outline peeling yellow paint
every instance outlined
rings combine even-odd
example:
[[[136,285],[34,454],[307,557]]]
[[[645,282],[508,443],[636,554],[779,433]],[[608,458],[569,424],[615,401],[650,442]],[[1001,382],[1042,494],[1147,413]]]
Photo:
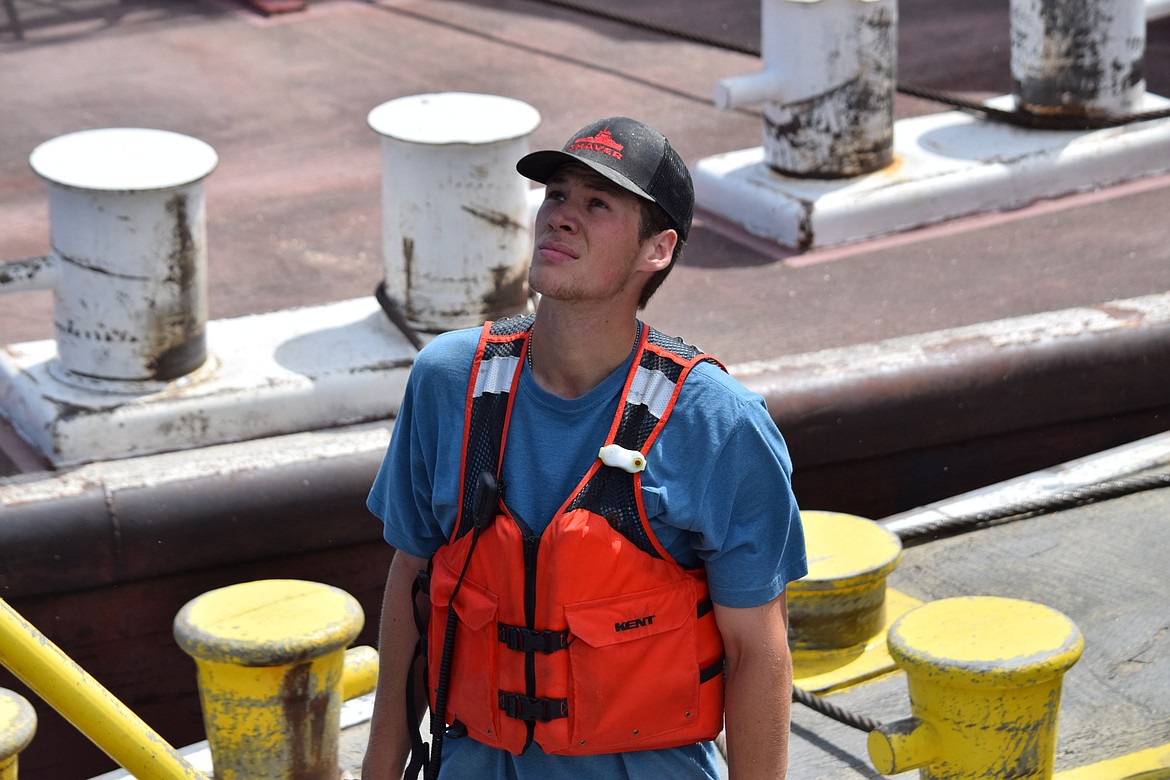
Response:
[[[337,769],[340,711],[344,687],[351,690],[369,688],[377,669],[368,652],[356,654],[347,675],[345,649],[361,631],[364,620],[359,603],[348,594],[331,586],[294,580],[266,580],[239,584],[206,593],[186,605],[175,618],[175,636],[181,648],[196,660],[205,727],[217,780],[293,780],[331,776]]]
[[[886,579],[899,563],[902,549],[900,539],[868,518],[836,512],[806,511],[801,514],[809,563],[809,574],[788,586],[789,640],[794,651],[825,651],[855,649],[868,643],[882,631],[885,621]]]
[[[888,643],[891,656],[906,674],[913,717],[881,726],[868,737],[869,754],[877,769],[887,775],[919,768],[921,780],[1012,777],[1045,780],[1053,776],[1061,685],[1064,673],[1080,658],[1084,643],[1078,628],[1065,615],[1039,604],[993,596],[937,600],[909,612],[890,627]]]

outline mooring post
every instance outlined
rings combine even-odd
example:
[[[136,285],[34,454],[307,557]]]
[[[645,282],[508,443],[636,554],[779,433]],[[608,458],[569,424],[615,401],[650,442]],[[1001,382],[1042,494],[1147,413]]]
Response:
[[[368,115],[369,126],[381,136],[383,256],[386,294],[402,311],[410,326],[420,331],[435,332],[481,324],[486,320],[521,312],[528,304],[527,272],[532,250],[528,184],[515,170],[515,162],[528,151],[529,137],[539,124],[541,115],[531,106],[515,99],[482,94],[441,93],[403,97],[377,106]]]
[[[1053,777],[1058,716],[1063,675],[1081,656],[1084,641],[1078,628],[1064,614],[1040,604],[999,597],[963,597],[930,602],[905,614],[889,629],[889,652],[907,677],[912,717],[880,726],[869,734],[868,751],[876,769],[887,775],[918,769],[922,780],[1017,777],[1045,780]]]
[[[1145,92],[1144,61],[1147,22],[1145,3],[1141,0],[1010,0],[1011,38],[1010,64],[1014,91],[1018,109],[1034,114],[1067,117],[1084,117],[1133,113],[1140,110]]]
[[[789,176],[832,179],[862,175],[884,168],[893,161],[894,100],[896,88],[897,0],[761,0],[762,72],[720,80],[715,91],[715,105],[726,108],[762,102],[763,144],[767,166]]]
[[[18,780],[18,756],[30,743],[35,733],[37,721],[35,712],[28,701],[14,692],[0,688],[0,780]]]
[[[801,651],[823,651],[842,650],[866,643],[885,627],[886,579],[901,559],[902,545],[897,537],[868,518],[842,513],[805,510],[801,513],[809,559],[809,574],[788,586],[789,642],[795,655]]]
[[[195,660],[205,728],[217,780],[326,780],[339,775],[339,737],[341,704],[346,697],[372,691],[377,673],[376,652],[367,646],[345,650],[360,632],[365,620],[359,603],[349,594],[328,585],[292,580],[263,580],[234,585],[204,593],[184,606],[175,618],[174,635],[181,648]]]
[[[167,382],[199,369],[206,359],[206,233],[202,181],[216,166],[219,158],[208,144],[178,133],[140,128],[115,128],[83,131],[57,137],[38,146],[30,155],[30,167],[48,183],[51,248],[49,256],[7,263],[0,278],[0,293],[52,288],[54,295],[54,331],[57,350],[54,372],[61,381],[93,389],[134,392],[140,382]]]

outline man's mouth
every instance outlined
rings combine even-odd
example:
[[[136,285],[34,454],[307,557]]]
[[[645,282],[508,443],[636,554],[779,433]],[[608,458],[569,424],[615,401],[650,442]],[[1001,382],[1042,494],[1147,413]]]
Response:
[[[574,260],[578,258],[578,254],[570,247],[565,244],[553,241],[539,243],[538,249],[542,257],[549,260],[560,261]]]

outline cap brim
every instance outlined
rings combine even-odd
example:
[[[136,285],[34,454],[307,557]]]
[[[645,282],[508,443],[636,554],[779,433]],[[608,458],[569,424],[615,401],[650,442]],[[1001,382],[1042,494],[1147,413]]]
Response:
[[[544,184],[564,165],[574,163],[585,165],[600,175],[628,191],[651,202],[657,203],[656,199],[623,175],[602,164],[561,151],[546,150],[531,153],[520,159],[516,165],[517,171],[531,180]]]

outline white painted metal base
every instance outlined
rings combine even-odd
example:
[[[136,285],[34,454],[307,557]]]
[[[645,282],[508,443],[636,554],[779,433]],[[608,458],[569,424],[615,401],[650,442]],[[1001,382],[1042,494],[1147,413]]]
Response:
[[[786,246],[804,248],[832,246],[906,230],[962,216],[1023,206],[1035,201],[1170,171],[1170,118],[1093,131],[1035,131],[987,121],[957,110],[896,121],[894,132],[895,162],[885,169],[865,176],[834,180],[795,179],[777,174],[765,165],[762,146],[700,159],[693,169],[697,205],[757,235]],[[1141,110],[1160,110],[1170,105],[1168,99],[1147,92]],[[987,104],[1011,110],[1015,102],[1012,95],[989,100]]]
[[[344,425],[395,416],[416,351],[388,321],[372,296],[333,304],[208,322],[209,363],[190,376],[168,383],[95,383],[93,388],[62,380],[53,340],[10,345],[0,350],[0,412],[55,468]]]

